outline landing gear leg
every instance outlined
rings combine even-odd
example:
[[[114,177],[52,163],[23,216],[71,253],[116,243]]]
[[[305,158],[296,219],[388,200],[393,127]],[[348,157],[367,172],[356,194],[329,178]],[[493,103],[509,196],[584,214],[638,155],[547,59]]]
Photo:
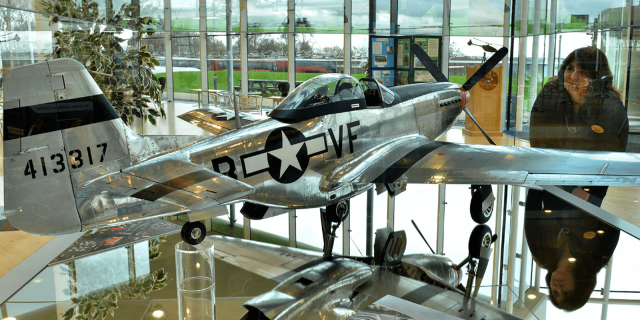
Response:
[[[181,236],[183,241],[191,245],[196,245],[202,242],[206,236],[206,230],[205,226],[202,222],[198,221],[188,222],[184,224],[181,230]]]
[[[324,242],[323,251],[323,255],[329,258],[332,254],[333,247],[336,236],[336,231],[339,227],[341,223],[345,220],[349,213],[349,201],[347,200],[334,205],[327,206],[326,209],[320,209],[321,215],[321,222]]]

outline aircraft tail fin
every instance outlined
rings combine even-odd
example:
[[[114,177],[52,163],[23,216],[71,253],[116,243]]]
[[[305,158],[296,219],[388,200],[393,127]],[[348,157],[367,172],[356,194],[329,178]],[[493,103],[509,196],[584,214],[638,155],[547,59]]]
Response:
[[[84,182],[131,165],[129,141],[133,134],[126,126],[83,65],[73,59],[58,59],[8,70],[4,77],[4,130],[3,134],[5,161],[5,210],[7,217],[12,224],[23,231],[39,234],[59,234],[81,231],[83,217],[78,213],[84,201],[95,201],[94,194],[84,194],[80,187]]]

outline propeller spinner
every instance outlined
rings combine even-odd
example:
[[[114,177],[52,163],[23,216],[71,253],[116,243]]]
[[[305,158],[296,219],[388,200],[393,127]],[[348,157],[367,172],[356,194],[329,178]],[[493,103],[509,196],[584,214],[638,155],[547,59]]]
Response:
[[[493,145],[495,144],[472,115],[466,106],[466,102],[468,101],[469,97],[468,91],[491,70],[506,56],[508,49],[504,47],[500,49],[488,60],[464,83],[460,89],[461,91],[463,110],[478,127],[486,139]],[[441,71],[435,63],[418,44],[413,44],[412,47],[415,55],[438,82],[450,82]]]

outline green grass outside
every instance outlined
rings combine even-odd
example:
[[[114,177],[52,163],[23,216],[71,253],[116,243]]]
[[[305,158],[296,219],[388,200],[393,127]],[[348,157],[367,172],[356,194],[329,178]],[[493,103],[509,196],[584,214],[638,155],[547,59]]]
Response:
[[[200,81],[201,71],[188,71],[184,72],[174,72],[174,92],[184,92],[189,93],[191,88],[192,89],[200,88]],[[288,80],[288,73],[284,72],[251,71],[249,74],[249,79],[263,79],[284,80]],[[227,73],[226,71],[208,71],[209,89],[214,89],[214,75],[217,75],[217,90],[228,90],[226,81]],[[319,73],[296,73],[296,81],[305,81],[319,75]],[[234,71],[234,86],[239,86],[241,73],[238,71]],[[357,79],[359,79],[366,76],[364,74],[352,74]],[[157,73],[156,78],[166,77],[166,73]]]

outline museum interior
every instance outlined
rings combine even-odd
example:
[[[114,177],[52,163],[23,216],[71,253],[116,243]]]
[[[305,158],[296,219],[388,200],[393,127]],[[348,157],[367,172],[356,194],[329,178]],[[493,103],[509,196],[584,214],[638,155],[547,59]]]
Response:
[[[639,0],[92,0],[0,0],[0,122],[3,139],[0,205],[0,320],[57,319],[564,319],[639,319],[640,315],[640,178],[640,50]]]

